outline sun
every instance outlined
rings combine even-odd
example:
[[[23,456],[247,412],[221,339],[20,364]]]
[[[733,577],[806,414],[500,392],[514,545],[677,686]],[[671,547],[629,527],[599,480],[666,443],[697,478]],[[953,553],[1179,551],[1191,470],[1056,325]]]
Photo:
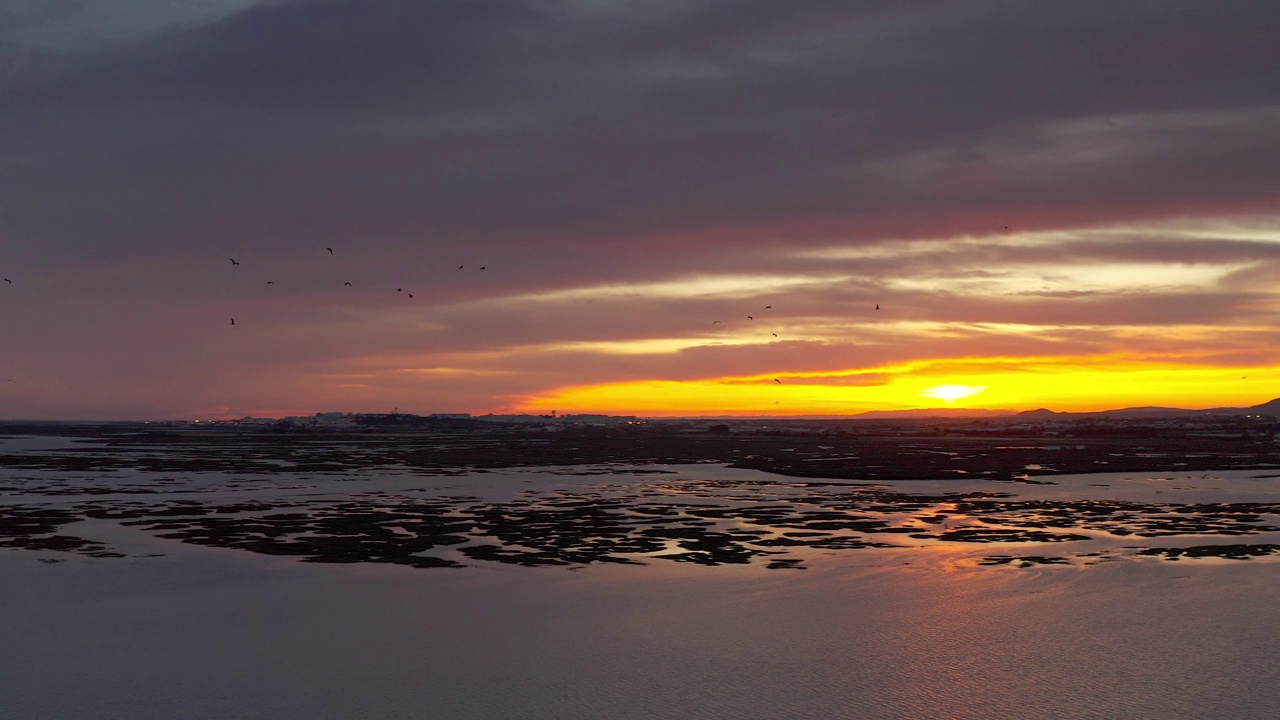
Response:
[[[920,395],[926,397],[943,400],[948,403],[951,403],[958,399],[963,398],[970,397],[984,391],[987,386],[953,385],[940,385],[921,390]]]

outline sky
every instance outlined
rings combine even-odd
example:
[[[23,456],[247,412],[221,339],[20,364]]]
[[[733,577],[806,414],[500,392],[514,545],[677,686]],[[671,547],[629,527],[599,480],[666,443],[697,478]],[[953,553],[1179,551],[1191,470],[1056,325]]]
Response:
[[[1246,406],[1280,397],[1280,34],[1280,3],[1152,1],[627,0],[9,0],[0,7],[0,276],[0,390],[0,419],[219,418],[343,412],[604,413],[651,415],[836,415],[919,407],[1085,410],[1141,405]]]

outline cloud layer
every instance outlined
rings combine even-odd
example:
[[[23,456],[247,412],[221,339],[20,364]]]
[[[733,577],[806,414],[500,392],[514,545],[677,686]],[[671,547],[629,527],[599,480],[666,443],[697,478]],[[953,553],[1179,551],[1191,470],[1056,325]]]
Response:
[[[130,12],[113,3],[23,0],[0,18],[0,273],[15,281],[0,288],[0,375],[0,416],[107,417],[329,410],[479,411],[528,407],[568,387],[870,369],[918,360],[990,356],[1153,357],[1227,367],[1270,367],[1277,348],[1275,279],[1280,272],[1280,95],[1271,72],[1280,58],[1280,8],[1267,3],[1111,2],[687,2],[371,0],[147,2]],[[1258,401],[1280,394],[1259,379]]]

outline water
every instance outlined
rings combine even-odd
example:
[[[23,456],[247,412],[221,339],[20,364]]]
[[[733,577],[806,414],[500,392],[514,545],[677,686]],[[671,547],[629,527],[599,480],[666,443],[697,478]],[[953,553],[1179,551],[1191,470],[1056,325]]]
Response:
[[[208,550],[208,556],[114,567],[20,564],[5,556],[0,691],[8,718],[600,718],[833,718],[1137,718],[1274,717],[1279,679],[1275,577],[1256,566],[1206,566],[1183,578],[1164,565],[1116,565],[1084,571],[979,572],[853,567],[784,574],[680,567],[637,573],[630,568],[525,569],[426,572],[244,563]]]
[[[1099,537],[1071,543],[985,545],[901,536],[903,548],[850,550],[790,549],[807,570],[769,570],[760,562],[711,566],[651,559],[644,565],[594,564],[539,568],[480,561],[460,569],[420,569],[375,563],[325,564],[159,538],[156,531],[101,518],[68,524],[60,530],[100,541],[126,557],[106,558],[41,550],[0,551],[0,716],[19,720],[50,718],[307,718],[689,718],[1272,718],[1280,711],[1280,604],[1273,602],[1280,566],[1274,557],[1169,561],[1125,551],[1125,545],[1275,542],[1276,532],[1237,536]],[[584,476],[529,470],[465,477],[427,478],[391,473],[355,480],[338,474],[287,480],[199,473],[162,483],[172,494],[92,496],[90,502],[163,502],[264,497],[323,503],[358,497],[465,494],[491,502],[556,495],[633,497],[632,488],[667,487],[659,499],[730,505],[750,497],[740,486],[703,484],[780,478],[713,466],[662,468],[675,474]],[[1274,481],[1236,472],[1205,475],[1054,477],[1055,485],[986,488],[1024,497],[1122,499],[1149,501],[1179,492],[1189,501],[1277,502]],[[6,471],[0,506],[49,507],[87,502],[85,497],[20,493],[60,479],[53,471]],[[156,485],[160,478],[134,472],[60,478],[69,485]],[[998,553],[1060,555],[1071,561],[1062,565],[981,566],[980,559]],[[980,487],[982,481],[896,484],[921,493]],[[1109,562],[1084,564],[1085,550],[1113,552]],[[775,491],[811,496],[812,487]]]

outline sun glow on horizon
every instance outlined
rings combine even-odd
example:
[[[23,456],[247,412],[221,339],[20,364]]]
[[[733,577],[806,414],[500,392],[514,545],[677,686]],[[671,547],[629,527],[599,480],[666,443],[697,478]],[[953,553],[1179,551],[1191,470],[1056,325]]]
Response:
[[[943,400],[949,404],[958,399],[971,397],[984,391],[987,386],[947,385],[939,385],[921,390],[920,395],[924,397]]]
[[[682,380],[654,379],[569,387],[521,398],[508,409],[523,412],[588,412],[666,416],[705,415],[848,415],[877,410],[905,410],[964,401],[962,406],[995,410],[1026,410],[1044,407],[1065,411],[1087,411],[1150,405],[1196,408],[1255,405],[1279,396],[1280,365],[1256,367],[1228,367],[1169,360],[1096,356],[1069,358],[980,358],[942,359],[871,368]],[[980,397],[981,404],[965,400]]]

